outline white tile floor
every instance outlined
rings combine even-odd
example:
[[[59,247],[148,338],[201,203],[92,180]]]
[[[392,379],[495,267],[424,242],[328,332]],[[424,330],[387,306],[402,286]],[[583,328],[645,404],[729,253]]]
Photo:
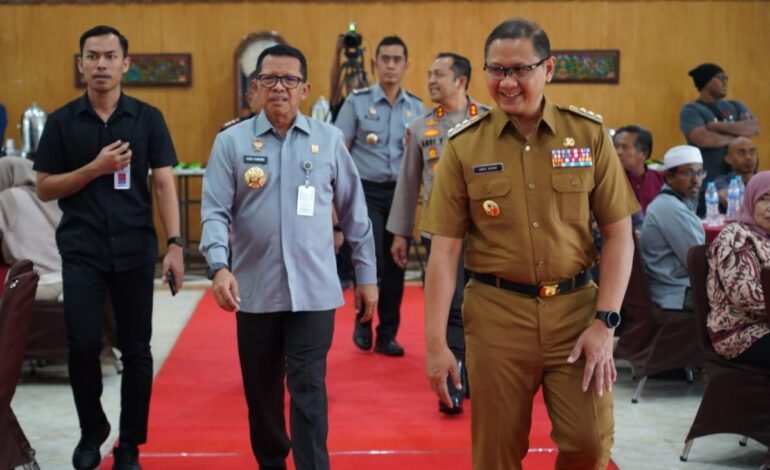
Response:
[[[621,363],[619,367],[619,378],[615,388],[616,437],[612,457],[622,470],[673,469],[689,470],[746,469],[759,470],[767,449],[751,440],[747,447],[739,447],[737,435],[716,435],[697,439],[691,451],[689,461],[684,463],[679,461],[684,439],[694,416],[704,387],[703,378],[690,385],[682,380],[649,380],[638,404],[631,404],[630,399],[635,386],[630,370]],[[33,375],[25,374],[17,389],[12,406],[31,443],[36,450],[39,464],[43,470],[70,468],[71,453],[79,437],[76,417],[64,366],[48,366]],[[188,287],[172,299],[165,285],[157,286],[155,298],[154,333],[152,346],[157,372],[202,294],[207,281],[187,282]],[[111,423],[118,423],[118,396],[120,377],[109,363],[105,363],[103,402]],[[118,437],[114,429],[108,443]],[[109,450],[106,443],[103,454]]]

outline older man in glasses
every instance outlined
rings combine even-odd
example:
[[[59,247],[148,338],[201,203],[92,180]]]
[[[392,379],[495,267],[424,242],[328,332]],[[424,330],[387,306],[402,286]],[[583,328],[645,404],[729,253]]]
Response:
[[[692,310],[692,298],[687,267],[687,255],[690,247],[705,243],[705,233],[700,218],[696,215],[697,199],[706,175],[700,150],[695,146],[681,145],[672,148],[664,154],[665,183],[661,191],[648,207],[640,238],[640,246],[653,302],[665,309],[676,310]]]
[[[305,57],[299,50],[283,44],[266,49],[258,59],[255,87],[264,111],[217,134],[205,174],[202,201],[202,252],[207,258],[216,303],[225,310],[236,311],[239,356],[248,408],[252,449],[261,469],[284,469],[291,448],[296,469],[328,470],[327,434],[326,357],[332,341],[335,309],[344,303],[337,275],[332,235],[332,210],[336,208],[341,228],[352,247],[357,279],[356,302],[366,319],[371,319],[377,300],[376,273],[373,237],[362,186],[341,132],[329,124],[305,117],[298,111],[310,88]],[[291,398],[291,441],[286,431],[284,413],[284,379]],[[229,231],[232,230],[232,267],[228,265]]]
[[[544,95],[545,84],[553,77],[555,64],[547,34],[537,25],[525,19],[510,19],[497,26],[487,38],[484,51],[487,87],[497,106],[456,129],[445,144],[421,229],[433,234],[426,289],[426,370],[434,391],[449,406],[448,374],[457,388],[461,386],[456,362],[446,342],[446,327],[459,257],[465,245],[464,262],[472,277],[465,290],[463,314],[471,395],[473,469],[519,469],[527,451],[533,396],[542,386],[554,430],[552,434],[559,449],[556,468],[606,468],[613,436],[612,385],[617,375],[612,360],[613,331],[619,323],[619,310],[629,277],[633,246],[630,215],[640,209],[599,116],[580,108],[556,105]],[[602,229],[601,290],[591,280],[589,270],[598,260],[591,233],[591,213]]]

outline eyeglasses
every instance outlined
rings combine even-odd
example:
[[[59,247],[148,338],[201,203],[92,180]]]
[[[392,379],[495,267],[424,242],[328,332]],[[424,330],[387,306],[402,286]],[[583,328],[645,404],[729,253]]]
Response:
[[[536,68],[544,63],[551,56],[547,56],[536,63],[527,65],[518,65],[509,67],[505,67],[485,64],[483,69],[490,78],[501,80],[508,76],[512,76],[518,78],[527,78]]]
[[[676,174],[687,178],[692,179],[696,177],[698,178],[702,178],[706,176],[707,172],[705,169],[694,170],[692,169],[685,170],[679,170],[675,171]]]
[[[270,88],[274,87],[280,79],[281,84],[287,89],[294,89],[298,87],[300,83],[304,81],[301,77],[290,75],[278,76],[274,75],[260,74],[257,79],[261,85],[265,87]]]

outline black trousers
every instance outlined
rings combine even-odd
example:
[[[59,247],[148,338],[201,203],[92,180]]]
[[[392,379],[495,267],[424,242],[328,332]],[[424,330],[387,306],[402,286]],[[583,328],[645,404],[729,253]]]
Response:
[[[121,385],[120,440],[129,444],[138,445],[146,442],[149,407],[153,375],[153,361],[150,348],[152,320],[154,278],[154,264],[149,264],[139,268],[117,272],[106,272],[98,270],[80,261],[63,260],[63,280],[64,308],[69,344],[69,375],[81,429],[84,434],[91,434],[107,418],[101,405],[102,381],[100,357],[106,297],[109,292],[115,316],[118,347],[124,367]]]
[[[462,314],[462,309],[464,290],[467,280],[467,275],[462,257],[461,257],[458,265],[455,289],[450,307],[448,319],[446,336],[448,345],[458,360],[464,360],[465,354],[464,328]],[[422,243],[426,248],[429,257],[430,256],[431,246],[431,239],[422,236]]]
[[[261,470],[285,470],[288,451],[292,449],[297,470],[328,470],[330,466],[326,442],[328,433],[328,411],[325,381],[327,355],[331,345],[334,327],[334,310],[303,312],[254,313],[240,312],[236,313],[239,357],[249,416],[249,424],[252,449]],[[290,393],[290,423],[291,441],[286,432],[284,412],[284,377]]]
[[[379,323],[377,327],[377,343],[383,345],[396,338],[400,321],[400,308],[403,295],[405,270],[399,267],[394,261],[390,252],[394,236],[385,229],[390,211],[395,187],[395,183],[377,183],[366,181],[362,181],[369,215],[373,228],[377,261],[377,269],[379,293],[378,307]],[[359,312],[356,322],[363,313]]]
[[[770,372],[770,335],[765,335],[757,340],[754,344],[741,354],[732,360],[734,361],[756,366],[761,366],[767,368]]]

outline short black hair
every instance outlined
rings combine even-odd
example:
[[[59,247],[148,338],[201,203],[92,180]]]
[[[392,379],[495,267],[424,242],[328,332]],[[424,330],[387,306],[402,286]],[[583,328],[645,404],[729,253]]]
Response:
[[[615,133],[615,136],[623,132],[634,134],[636,135],[635,147],[649,158],[651,158],[653,146],[653,138],[651,132],[645,128],[639,125],[629,125],[618,128]]]
[[[105,25],[98,25],[84,32],[81,36],[79,42],[81,56],[82,54],[85,43],[88,38],[112,34],[118,38],[123,54],[124,58],[128,56],[128,39],[120,33],[116,28]]]
[[[466,77],[467,80],[465,88],[467,91],[471,78],[471,73],[472,69],[469,60],[465,57],[452,52],[440,52],[436,57],[436,59],[448,58],[452,59],[452,63],[451,68],[455,75],[455,77]]]
[[[379,56],[380,51],[382,47],[386,46],[399,45],[403,47],[405,59],[409,60],[408,59],[408,49],[405,43],[399,36],[395,35],[391,35],[383,38],[378,45],[376,49],[375,58]]]
[[[258,58],[255,70],[255,74],[258,75],[261,71],[262,63],[265,57],[269,56],[278,57],[292,57],[298,59],[300,63],[300,72],[303,80],[307,80],[307,62],[303,53],[298,49],[285,44],[278,44],[265,49],[260,54]]]
[[[532,41],[534,50],[540,59],[547,59],[551,54],[550,42],[547,34],[539,25],[529,20],[521,18],[511,18],[504,21],[494,28],[486,40],[484,48],[484,57],[486,58],[489,48],[492,42],[499,39],[529,39]]]

